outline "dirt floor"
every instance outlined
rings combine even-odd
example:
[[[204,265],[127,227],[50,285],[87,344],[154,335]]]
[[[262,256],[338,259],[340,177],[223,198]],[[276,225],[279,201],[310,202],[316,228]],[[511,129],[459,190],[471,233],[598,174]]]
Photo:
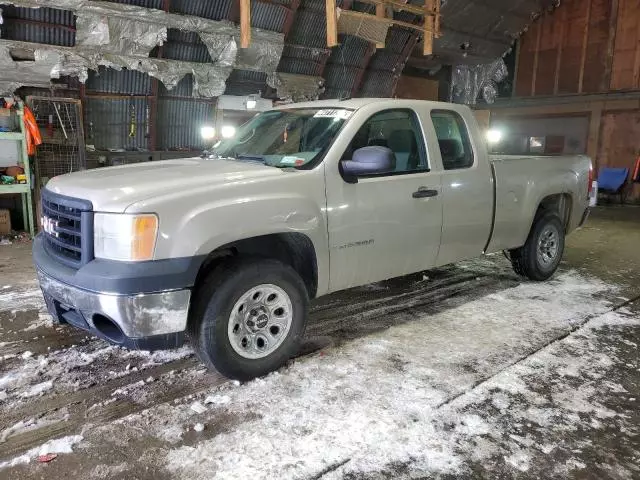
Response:
[[[519,279],[501,254],[328,296],[313,303],[304,350],[281,371],[243,385],[202,369],[188,347],[169,352],[129,352],[69,328],[52,326],[42,303],[31,264],[29,243],[0,246],[0,479],[80,478],[167,479],[316,479],[517,478],[640,479],[640,207],[610,207],[595,210],[587,226],[569,237],[561,270],[552,281],[540,284]],[[39,463],[38,456],[58,454],[50,463]]]

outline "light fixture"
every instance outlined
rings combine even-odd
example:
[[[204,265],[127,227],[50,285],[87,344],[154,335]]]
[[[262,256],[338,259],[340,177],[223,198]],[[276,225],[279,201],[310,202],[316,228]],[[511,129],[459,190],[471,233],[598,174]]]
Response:
[[[500,130],[495,129],[491,129],[487,131],[486,136],[488,143],[493,145],[498,143],[502,140],[503,136],[503,132]]]
[[[202,126],[200,131],[201,135],[204,140],[210,140],[214,138],[215,136],[215,128],[212,126]]]
[[[226,125],[221,128],[221,134],[223,138],[230,138],[234,136],[235,136],[236,131],[236,127],[230,125]]]
[[[257,105],[257,101],[258,99],[256,95],[249,95],[246,100],[245,102],[245,106],[247,110],[249,110],[256,109]]]

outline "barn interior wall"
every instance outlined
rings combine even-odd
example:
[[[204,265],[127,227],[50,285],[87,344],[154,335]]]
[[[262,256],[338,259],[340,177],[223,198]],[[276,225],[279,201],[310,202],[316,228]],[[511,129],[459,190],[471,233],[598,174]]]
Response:
[[[640,202],[640,184],[633,182],[632,176],[640,151],[640,15],[640,3],[636,0],[564,0],[555,11],[546,13],[537,19],[519,41],[514,92],[512,99],[503,99],[492,107],[492,124],[498,122],[521,129],[522,125],[545,125],[552,125],[563,117],[584,116],[588,121],[585,152],[592,158],[596,172],[602,167],[622,167],[630,169],[626,200],[635,203]],[[567,124],[556,129],[566,133]]]

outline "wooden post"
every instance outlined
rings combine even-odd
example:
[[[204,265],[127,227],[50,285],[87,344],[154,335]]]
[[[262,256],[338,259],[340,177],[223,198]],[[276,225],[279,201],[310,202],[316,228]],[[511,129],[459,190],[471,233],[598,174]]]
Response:
[[[590,27],[591,18],[592,0],[587,0],[586,24],[585,25],[583,36],[582,50],[580,67],[579,78],[578,93],[583,93],[585,67],[588,47],[588,43]]]
[[[386,17],[386,13],[385,11],[386,9],[385,5],[380,3],[381,4],[376,4],[376,17],[380,18],[384,18]],[[381,43],[376,43],[375,47],[377,48],[375,49],[380,49],[385,47],[385,43],[383,42]]]
[[[247,48],[250,46],[251,38],[251,22],[250,18],[251,12],[251,7],[250,0],[240,0],[240,38],[241,48]]]
[[[336,0],[325,0],[326,8],[326,26],[327,46],[331,48],[338,45],[337,20],[337,15]]]
[[[597,158],[600,141],[601,123],[602,123],[603,105],[602,101],[594,104],[590,114],[589,129],[589,134],[587,144],[587,154],[592,160],[594,168],[597,168]]]
[[[423,55],[433,55],[434,29],[434,8],[435,0],[425,0],[424,25]]]

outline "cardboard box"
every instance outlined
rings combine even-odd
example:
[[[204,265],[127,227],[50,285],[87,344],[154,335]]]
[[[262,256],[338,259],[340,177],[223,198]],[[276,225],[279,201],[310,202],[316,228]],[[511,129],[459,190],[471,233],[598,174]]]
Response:
[[[6,235],[11,233],[11,226],[10,211],[7,209],[0,209],[0,235]]]

